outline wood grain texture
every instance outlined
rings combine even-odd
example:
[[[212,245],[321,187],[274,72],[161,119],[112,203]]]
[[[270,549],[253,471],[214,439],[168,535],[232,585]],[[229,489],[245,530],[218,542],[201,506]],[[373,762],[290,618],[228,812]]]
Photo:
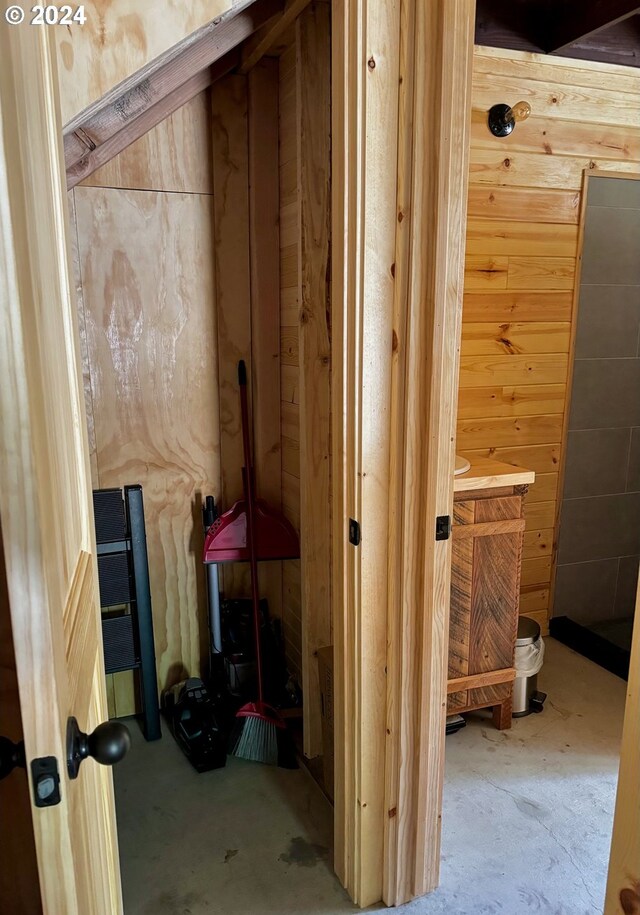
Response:
[[[299,345],[298,327],[300,306],[299,257],[298,133],[296,72],[296,43],[294,30],[288,45],[278,60],[279,208],[280,220],[279,258],[280,348],[280,425],[282,460],[282,505],[284,513],[300,533],[300,427],[299,416],[300,394]],[[286,643],[287,661],[292,672],[302,685],[303,676],[301,625],[302,609],[300,561],[283,563],[282,611]]]
[[[398,104],[400,5],[397,1],[349,0],[332,8],[332,229],[331,271],[332,293],[332,447],[333,599],[340,612],[334,616],[334,684],[335,780],[334,859],[337,874],[356,903],[363,906],[378,902],[382,895],[385,846],[385,766],[387,625],[389,536],[380,520],[389,516],[391,353],[394,287],[391,266],[394,262],[397,220]],[[348,518],[358,519],[365,534],[358,550],[347,542]]]
[[[474,542],[472,537],[465,540],[455,539],[452,548],[451,601],[449,629],[448,670],[449,681],[466,676],[469,671],[469,654],[470,622],[473,587],[473,554]],[[456,511],[454,502],[454,523],[461,523],[455,516]]]
[[[447,691],[456,697],[453,702],[447,699],[448,712],[487,707],[494,707],[494,725],[500,729],[511,727],[511,683],[516,673],[512,668],[519,609],[519,593],[524,522],[522,518],[523,496],[515,487],[476,490],[476,498],[471,502],[467,493],[457,493],[454,497],[454,513],[451,602],[448,657],[449,667]]]
[[[247,0],[197,0],[187,5],[172,0],[163,7],[162,15],[158,15],[157,4],[150,0],[139,0],[134,8],[125,0],[106,3],[102,0],[89,0],[85,5],[86,21],[84,25],[74,24],[66,28],[55,29],[60,85],[62,124],[66,124],[83,109],[103,96],[121,82],[203,26],[231,11],[249,5]]]
[[[512,667],[504,669],[499,669],[449,680],[447,687],[447,694],[454,693],[463,689],[472,689],[476,690],[490,686],[508,683],[515,679],[516,673],[515,668]]]
[[[551,557],[554,547],[554,532],[552,528],[551,529],[536,531],[525,531],[523,549],[523,559],[537,559],[543,557]]]
[[[471,607],[469,673],[479,673],[496,669],[508,668],[512,665],[518,610],[518,593],[522,539],[522,533],[494,534],[474,538],[474,595]]]
[[[279,292],[280,286],[279,263],[279,189],[277,180],[279,157],[278,102],[278,61],[271,58],[260,61],[248,76],[248,156],[250,263],[251,267],[251,313],[253,456],[257,494],[277,510],[281,509],[281,469],[282,459],[280,417],[280,317]],[[261,597],[267,599],[271,617],[282,618],[282,564],[278,562],[260,563],[258,574]]]
[[[562,431],[562,414],[542,414],[517,418],[499,417],[482,419],[467,419],[459,421],[457,427],[457,445],[459,450],[467,451],[473,449],[514,445],[537,444],[542,441],[556,442],[560,439]]]
[[[119,914],[122,910],[112,775],[109,767],[87,766],[75,782],[66,773],[66,726],[69,715],[77,714],[84,730],[91,732],[107,715],[103,660],[87,434],[85,427],[76,311],[73,291],[55,54],[51,29],[0,29],[0,294],[2,329],[0,336],[2,438],[0,444],[0,507],[6,580],[26,759],[54,755],[59,762],[61,802],[43,812],[30,803],[43,912]],[[73,634],[82,633],[82,652]]]
[[[159,689],[179,680],[186,674],[198,675],[206,643],[206,620],[200,552],[202,541],[199,501],[204,494],[219,492],[220,466],[213,268],[211,263],[213,212],[211,197],[95,188],[75,188],[83,303],[95,430],[98,483],[101,488],[137,483],[143,485]],[[121,715],[124,698],[116,702]]]
[[[454,492],[457,496],[464,491],[465,495],[458,498],[475,499],[477,492],[481,498],[486,491],[526,485],[533,483],[535,475],[532,471],[518,466],[514,462],[506,463],[489,458],[474,456],[469,470],[462,474],[456,474],[454,478]],[[454,512],[459,516],[462,503],[454,502]]]
[[[567,386],[563,384],[524,385],[492,386],[461,389],[458,404],[458,420],[462,420],[492,417],[515,417],[545,415],[563,413]]]
[[[398,154],[397,231],[394,275],[396,290],[392,345],[392,410],[389,608],[387,664],[387,720],[384,901],[394,906],[437,886],[440,854],[440,821],[446,704],[448,605],[450,599],[451,541],[434,542],[429,532],[435,515],[451,513],[453,499],[454,421],[457,388],[468,161],[468,122],[453,112],[468,107],[475,3],[464,0],[430,1],[403,5],[400,51],[400,141]],[[499,287],[506,280],[497,268],[485,281]]]
[[[278,44],[283,38],[291,27],[295,27],[296,21],[308,4],[310,0],[287,0],[282,13],[276,16],[262,27],[258,32],[245,42],[242,52],[242,60],[240,68],[240,73],[248,73],[269,51],[273,54]]]
[[[544,291],[537,292],[508,290],[500,291],[464,292],[464,322],[488,322],[493,321],[501,323],[513,321],[522,322],[528,321],[563,322],[571,321],[573,296],[571,292],[563,292],[555,290],[550,292]]]
[[[509,355],[551,353],[567,353],[571,326],[569,322],[505,322],[499,324],[467,321],[464,326],[462,335],[461,352],[462,356],[504,354]]]
[[[512,255],[561,256],[576,257],[578,229],[576,225],[558,224],[544,224],[534,221],[511,221],[500,225],[494,217],[473,217],[468,219],[466,248],[467,254],[486,255]],[[486,123],[482,127],[486,132]]]
[[[247,78],[243,76],[231,75],[216,83],[211,91],[213,146],[215,302],[217,321],[219,418],[220,424],[221,502],[226,509],[243,496],[242,469],[244,465],[237,363],[244,359],[251,379],[252,375],[251,344],[251,275],[249,213],[249,159]],[[243,564],[231,564],[224,567],[222,587],[226,593],[235,597],[247,597],[250,593],[248,569]]]
[[[316,654],[319,648],[332,644],[330,411],[331,407],[331,325],[330,270],[330,152],[331,148],[330,73],[330,10],[325,2],[311,4],[298,18],[296,24],[296,111],[299,188],[299,288],[300,311],[298,328],[300,375],[300,466],[303,689],[304,697],[304,752],[310,758],[322,753],[322,724],[320,687]]]
[[[578,278],[579,225],[585,174],[630,174],[640,172],[640,75],[629,68],[513,51],[476,47],[472,96],[467,278],[464,303],[458,450],[516,461],[541,473],[527,500],[525,551],[553,550],[556,520],[552,516],[557,494],[557,474],[566,434],[570,344],[575,323],[573,300]],[[532,105],[532,115],[507,138],[497,140],[486,128],[486,111],[497,97],[527,99]],[[553,565],[540,580],[543,566],[538,564],[535,584],[549,584]],[[527,602],[540,604],[545,598],[528,594]]]
[[[203,91],[82,182],[83,186],[92,186],[211,194],[213,190],[211,162],[211,125],[209,92]]]
[[[5,836],[11,835],[11,841],[4,842],[2,867],[0,867],[0,908],[4,911],[26,912],[41,915],[42,911],[34,834],[31,813],[30,786],[26,770],[16,768],[10,778],[0,779],[0,829]],[[24,739],[6,574],[1,529],[0,531],[0,734],[16,744]]]
[[[509,385],[525,384],[528,380],[535,384],[565,384],[567,379],[568,353],[561,354],[511,355],[479,357],[471,356],[462,356],[460,362],[460,388],[470,387],[491,386],[496,384]]]
[[[635,617],[620,757],[620,764],[605,904],[604,915],[616,915],[632,904],[640,892],[640,585],[636,596]]]
[[[490,448],[465,451],[464,455],[473,463],[476,459],[490,459],[528,468],[536,473],[557,472],[559,464],[561,451],[558,444],[523,446],[509,446],[502,448]]]
[[[543,118],[534,112],[522,129],[515,131],[501,143],[501,148],[508,154],[515,152],[540,153],[548,157],[557,155],[584,156],[590,160],[602,157],[613,160],[626,161],[637,161],[640,156],[640,137],[626,125],[604,126],[595,124],[591,121],[579,122],[568,122],[559,118]],[[472,141],[477,148],[495,149],[491,133],[487,131],[486,111],[475,108],[472,112]],[[575,194],[572,200],[574,217],[568,221],[576,222]],[[562,191],[555,194],[559,204],[566,192]],[[544,221],[549,222],[558,222],[558,218]],[[570,197],[565,202],[571,208]],[[511,219],[519,217],[512,215]]]
[[[579,212],[579,192],[553,189],[546,190],[535,188],[476,185],[469,187],[468,212],[470,217],[489,217],[502,221],[527,219],[549,224],[559,224],[577,225]],[[486,126],[484,113],[482,129],[486,131]]]

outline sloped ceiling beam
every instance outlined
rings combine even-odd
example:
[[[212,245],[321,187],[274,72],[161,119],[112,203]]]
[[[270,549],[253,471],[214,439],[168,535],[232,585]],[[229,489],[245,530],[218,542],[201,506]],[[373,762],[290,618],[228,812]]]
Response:
[[[256,65],[262,57],[266,55],[276,44],[279,39],[294,22],[310,2],[310,0],[287,0],[282,14],[275,17],[254,35],[245,45],[242,50],[242,60],[240,68],[240,73],[246,73]]]
[[[556,53],[569,46],[622,21],[640,12],[640,4],[635,0],[583,0],[572,0],[563,4],[553,3],[550,12],[547,34],[545,41],[545,50],[550,53]]]
[[[257,0],[250,4],[238,4],[235,8],[193,34],[121,83],[101,99],[83,111],[66,126],[63,132],[67,185],[69,189],[84,179],[225,73],[239,64],[238,46],[283,9],[284,0]]]

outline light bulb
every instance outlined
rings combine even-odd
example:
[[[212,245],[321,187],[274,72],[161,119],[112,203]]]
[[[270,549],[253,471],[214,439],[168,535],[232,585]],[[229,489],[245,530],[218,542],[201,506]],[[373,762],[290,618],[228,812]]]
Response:
[[[505,121],[512,119],[516,122],[520,122],[525,120],[531,115],[531,107],[529,103],[525,101],[519,101],[505,113]]]

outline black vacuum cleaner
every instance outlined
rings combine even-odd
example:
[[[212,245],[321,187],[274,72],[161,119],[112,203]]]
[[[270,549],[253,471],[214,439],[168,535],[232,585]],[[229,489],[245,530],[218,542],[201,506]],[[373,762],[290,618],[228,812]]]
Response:
[[[189,678],[166,690],[163,695],[163,710],[171,732],[187,758],[198,772],[224,767],[226,763],[227,736],[220,724],[215,704],[201,678]]]

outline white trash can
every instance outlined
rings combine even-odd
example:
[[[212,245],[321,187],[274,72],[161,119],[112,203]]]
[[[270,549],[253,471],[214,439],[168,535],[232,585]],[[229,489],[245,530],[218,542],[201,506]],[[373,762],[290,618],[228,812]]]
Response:
[[[523,717],[533,712],[542,712],[546,694],[537,691],[537,676],[542,667],[544,658],[544,643],[541,636],[539,624],[528,617],[520,616],[518,623],[518,630],[516,642],[514,663],[516,674],[513,690],[513,718]]]

